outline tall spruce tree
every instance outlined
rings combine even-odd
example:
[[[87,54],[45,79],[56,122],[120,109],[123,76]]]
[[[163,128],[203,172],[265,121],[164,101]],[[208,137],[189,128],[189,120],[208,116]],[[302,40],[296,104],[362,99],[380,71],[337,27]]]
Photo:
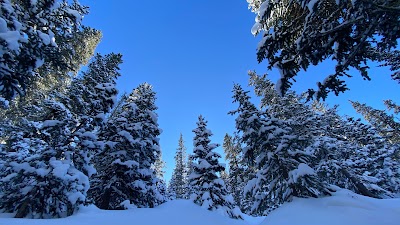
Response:
[[[103,209],[124,209],[131,205],[138,207],[153,207],[163,202],[165,199],[160,193],[156,183],[159,183],[154,166],[160,154],[159,140],[158,136],[161,132],[158,126],[155,102],[156,97],[151,85],[145,83],[138,86],[129,96],[126,100],[108,121],[106,127],[100,134],[105,144],[105,148],[101,153],[97,155],[95,160],[98,173],[93,181],[93,185],[91,193],[96,205]]]
[[[139,109],[138,122],[142,128],[139,133],[141,142],[140,153],[140,162],[139,171],[143,181],[146,186],[146,193],[143,193],[143,199],[140,199],[137,205],[142,205],[145,207],[153,207],[164,202],[165,196],[163,196],[159,193],[156,185],[158,181],[156,173],[152,168],[161,154],[159,139],[159,136],[162,132],[158,124],[158,116],[156,112],[157,108],[155,104],[156,99],[156,95],[151,84],[143,83],[138,86],[135,90],[134,102]],[[139,181],[135,186],[140,185]]]
[[[172,198],[177,199],[184,199],[188,198],[188,192],[187,188],[188,188],[187,167],[186,148],[184,145],[183,135],[181,133],[180,136],[178,143],[178,147],[176,151],[175,158],[175,166],[173,171],[171,180],[169,186],[169,194]]]
[[[349,152],[354,151],[354,146],[345,141],[350,138],[343,136],[344,132],[342,128],[344,125],[341,117],[337,114],[336,107],[329,109],[322,104],[316,101],[310,103],[305,101],[305,96],[297,96],[294,92],[289,92],[284,96],[280,96],[277,92],[273,83],[267,79],[266,75],[260,76],[250,71],[250,85],[254,87],[255,92],[257,96],[261,97],[261,105],[264,110],[278,118],[289,122],[288,124],[297,135],[300,135],[301,139],[307,140],[303,143],[312,154],[312,166],[323,181],[353,190],[358,190],[351,187],[355,186],[349,181],[349,177],[356,179],[348,173],[344,176],[343,172],[348,170],[342,163],[341,158]],[[367,190],[364,194],[369,193]]]
[[[210,136],[212,135],[211,131],[207,129],[207,123],[202,116],[199,116],[197,124],[197,128],[192,131],[196,134],[193,140],[194,147],[192,159],[196,161],[193,164],[193,171],[189,176],[189,181],[194,188],[195,192],[192,198],[195,203],[209,210],[215,210],[220,211],[232,218],[242,219],[240,210],[234,205],[233,197],[228,193],[224,181],[217,175],[226,169],[218,160],[221,156],[213,150],[219,145],[217,144],[211,144]]]
[[[251,210],[252,214],[260,215],[264,215],[284,202],[289,201],[294,197],[317,197],[329,193],[325,183],[320,181],[315,172],[311,167],[312,154],[307,148],[310,143],[310,138],[307,133],[303,134],[304,128],[299,123],[307,123],[308,120],[299,117],[297,122],[294,117],[289,120],[282,119],[270,112],[257,109],[250,101],[250,96],[238,85],[234,85],[234,102],[240,103],[237,110],[230,112],[232,114],[238,114],[236,121],[236,127],[241,135],[240,141],[246,146],[243,149],[243,155],[248,163],[256,168],[254,178],[247,183],[246,192],[251,193],[254,203]]]
[[[139,197],[141,191],[134,188],[131,182],[139,178],[137,170],[139,165],[135,143],[135,127],[133,122],[137,114],[137,107],[132,101],[127,100],[120,106],[120,110],[109,119],[99,134],[100,139],[104,142],[104,148],[101,153],[97,154],[94,160],[97,171],[97,173],[91,181],[90,196],[98,207],[102,209],[125,209],[125,202]]]

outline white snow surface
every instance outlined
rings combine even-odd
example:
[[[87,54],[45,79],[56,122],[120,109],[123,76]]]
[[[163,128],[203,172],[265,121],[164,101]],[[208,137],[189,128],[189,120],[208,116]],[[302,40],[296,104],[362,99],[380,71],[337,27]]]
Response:
[[[219,214],[219,213],[206,210],[188,200],[174,200],[161,205],[153,209],[133,208],[126,210],[101,210],[93,206],[84,207],[76,214],[67,218],[61,219],[20,219],[10,218],[14,215],[5,213],[0,214],[0,224],[15,225],[82,225],[86,224],[107,225],[113,224],[117,225],[122,224],[153,225],[323,225],[398,225],[400,220],[400,199],[374,199],[358,195],[346,190],[338,190],[333,196],[317,199],[294,199],[291,203],[286,203],[266,217],[252,217],[244,215],[245,220],[235,220]]]
[[[399,224],[400,218],[400,198],[394,199],[375,199],[359,195],[347,190],[338,190],[333,196],[317,199],[312,198],[304,199],[295,198],[292,202],[286,203],[276,210],[270,213],[260,225],[327,225],[395,225]]]
[[[306,175],[314,175],[315,173],[315,171],[310,167],[307,164],[301,163],[298,166],[298,168],[293,170],[289,172],[290,182],[291,183],[296,183],[299,178]]]

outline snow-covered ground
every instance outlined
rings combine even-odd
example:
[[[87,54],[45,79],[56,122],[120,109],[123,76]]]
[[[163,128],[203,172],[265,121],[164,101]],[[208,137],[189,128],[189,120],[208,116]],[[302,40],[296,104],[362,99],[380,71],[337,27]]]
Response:
[[[355,194],[353,192],[346,190],[338,190],[333,196],[317,199],[294,199],[292,203],[287,203],[271,213],[260,225],[400,225],[400,198],[394,199],[375,199]]]
[[[63,219],[42,220],[24,219],[13,219],[11,214],[0,214],[0,225],[82,225],[80,224],[107,225],[131,224],[140,225],[286,225],[392,225],[396,225],[400,224],[400,199],[388,199],[382,200],[374,199],[358,195],[346,190],[339,190],[334,196],[317,199],[296,199],[292,202],[286,204],[274,211],[267,218],[256,218],[245,216],[245,221],[236,220],[230,219],[221,215],[217,212],[211,212],[200,207],[187,200],[177,200],[168,202],[154,209],[134,209],[119,211],[110,211],[100,210],[94,206],[85,207],[80,212],[73,216]]]

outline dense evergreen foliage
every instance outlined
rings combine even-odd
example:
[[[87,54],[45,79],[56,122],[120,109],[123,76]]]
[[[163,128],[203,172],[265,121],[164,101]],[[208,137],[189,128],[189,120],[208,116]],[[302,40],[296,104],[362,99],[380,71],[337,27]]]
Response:
[[[237,115],[236,122],[241,150],[244,171],[242,175],[246,181],[245,193],[241,194],[242,201],[240,204],[244,212],[256,215],[266,214],[286,201],[290,201],[292,196],[301,197],[315,197],[331,194],[330,184],[353,190],[358,193],[377,198],[393,197],[399,194],[399,165],[399,145],[378,134],[374,128],[370,126],[352,118],[343,118],[337,114],[336,108],[328,108],[319,102],[307,102],[305,97],[289,92],[284,96],[280,96],[272,83],[263,76],[250,72],[250,84],[255,87],[255,92],[261,99],[261,110],[251,103],[248,93],[239,86],[235,84],[233,99],[239,104],[238,109],[230,112]],[[394,109],[396,104],[391,104]]]
[[[0,93],[3,100],[13,100],[17,95],[24,96],[27,88],[38,75],[45,76],[49,74],[43,73],[39,74],[37,69],[45,63],[51,64],[53,68],[57,68],[57,70],[63,70],[68,69],[70,71],[77,68],[69,68],[68,58],[75,54],[74,50],[76,47],[73,42],[68,41],[74,37],[74,33],[81,27],[81,20],[83,15],[87,14],[87,7],[80,5],[77,1],[73,1],[71,5],[67,1],[49,0],[27,1],[14,1],[6,0],[1,2],[0,11],[1,18],[0,21],[0,41],[1,49],[0,54],[1,58],[0,71]]]
[[[216,152],[219,145],[211,143],[211,133],[203,116],[199,116],[193,139],[193,153],[186,155],[186,147],[181,133],[175,155],[175,165],[168,188],[164,179],[165,163],[162,158],[155,90],[149,83],[142,83],[130,93],[118,96],[116,85],[122,59],[122,54],[93,54],[102,36],[101,32],[81,24],[82,16],[88,13],[88,8],[75,1],[43,0],[1,0],[0,8],[0,212],[12,213],[19,218],[60,218],[69,216],[78,211],[82,205],[93,204],[102,209],[119,210],[141,207],[153,208],[171,199],[187,199],[206,209],[219,212],[234,219],[243,219],[242,212],[252,215],[266,215],[284,203],[296,197],[304,198],[328,196],[338,188],[346,188],[363,195],[378,198],[392,198],[400,195],[400,123],[398,117],[400,106],[390,99],[383,102],[388,110],[379,110],[357,102],[350,103],[368,121],[338,115],[338,106],[329,107],[317,101],[311,102],[309,97],[324,98],[332,91],[336,94],[348,90],[341,77],[349,76],[348,69],[354,68],[361,72],[363,78],[368,79],[368,61],[377,61],[393,70],[393,79],[399,79],[399,50],[395,50],[400,33],[399,20],[399,1],[384,0],[334,1],[326,0],[304,1],[247,0],[250,7],[257,15],[253,33],[265,32],[258,49],[258,61],[268,60],[268,69],[278,67],[282,76],[276,86],[265,76],[250,72],[250,85],[261,102],[259,106],[253,103],[249,93],[239,85],[233,85],[233,101],[237,108],[228,113],[235,116],[236,129],[232,135],[226,134],[222,145],[229,168],[219,161],[223,157]],[[337,62],[334,73],[318,84],[318,90],[299,95],[289,90],[292,82],[300,70],[327,60],[332,59]]]
[[[67,88],[67,93],[54,92],[32,108],[28,117],[22,118],[18,121],[4,121],[4,137],[7,144],[2,149],[2,158],[5,162],[2,171],[4,178],[0,186],[1,191],[0,195],[1,201],[0,208],[6,211],[15,212],[17,217],[47,218],[52,217],[64,217],[72,214],[80,205],[86,201],[86,194],[89,188],[89,177],[95,173],[91,160],[93,154],[99,146],[95,132],[101,127],[101,119],[113,106],[117,92],[115,88],[115,80],[119,76],[118,66],[121,62],[121,55],[110,54],[105,57],[99,55],[89,64],[88,69],[80,78],[75,78]]]
[[[379,110],[358,102],[351,102],[356,111],[361,114],[364,118],[366,120],[374,127],[377,132],[388,140],[392,143],[400,143],[400,122],[398,116],[400,112],[400,106],[395,103],[391,100],[387,100],[383,102],[388,110],[393,110],[393,113],[389,113],[384,110]]]
[[[300,70],[307,70],[310,65],[317,65],[328,58],[336,61],[335,70],[322,81],[317,84],[318,90],[309,89],[309,97],[326,98],[329,92],[333,92],[337,95],[341,92],[348,90],[343,78],[352,76],[348,72],[351,67],[358,70],[363,78],[370,80],[368,72],[370,61],[378,61],[390,66],[394,73],[393,78],[398,80],[398,52],[394,51],[398,44],[400,26],[398,22],[400,17],[400,2],[388,0],[374,0],[352,1],[348,0],[338,1],[324,0],[308,1],[302,0],[298,1],[256,0],[248,0],[249,7],[256,15],[256,22],[252,29],[254,35],[263,32],[263,37],[258,47],[257,57],[259,62],[266,60],[268,64],[268,69],[276,68],[280,70],[281,76],[277,84],[277,89],[281,95],[286,93],[291,86]]]
[[[90,191],[92,199],[86,197],[91,184],[99,184],[104,168],[101,154],[109,153],[116,146],[120,148],[126,147],[124,140],[131,131],[136,138],[127,149],[134,152],[134,160],[140,163],[133,172],[137,180],[128,180],[138,196],[123,199],[117,207],[125,208],[134,205],[140,207],[152,207],[165,201],[165,184],[163,180],[163,165],[158,136],[161,132],[158,127],[154,93],[150,84],[141,84],[129,97],[125,96],[117,105],[116,79],[120,76],[118,67],[122,62],[122,55],[113,53],[103,56],[96,53],[84,71],[80,71],[82,66],[87,64],[101,38],[101,33],[95,29],[81,26],[80,21],[83,14],[87,13],[87,7],[82,6],[77,2],[39,1],[2,1],[1,6],[1,29],[0,41],[2,46],[1,79],[1,101],[2,107],[0,125],[1,138],[0,153],[0,211],[15,213],[15,217],[42,218],[66,217],[77,211],[82,204],[98,200],[96,185],[92,185]],[[135,128],[124,132],[125,125],[119,120],[125,116],[128,110],[132,114],[129,122]],[[133,167],[128,163],[124,163],[126,159],[116,159],[114,153],[108,160],[113,158],[124,166]],[[17,98],[18,101],[8,101]],[[5,38],[12,36],[16,38]]]
[[[164,198],[160,193],[158,178],[154,166],[161,155],[158,138],[161,132],[158,126],[155,102],[155,93],[152,89],[151,85],[144,83],[134,90],[126,99],[126,100],[108,121],[105,127],[99,135],[104,143],[104,150],[96,156],[96,165],[98,172],[92,183],[91,194],[95,203],[99,208],[106,209],[123,209],[129,206],[140,207],[153,207],[163,202]]]
[[[226,134],[224,138],[223,144],[222,146],[224,150],[225,154],[225,158],[229,164],[229,173],[227,174],[226,183],[228,189],[233,196],[235,204],[242,207],[242,200],[244,185],[247,180],[245,180],[247,176],[245,176],[246,171],[242,161],[242,150],[237,136],[233,137],[228,134]]]
[[[243,150],[243,155],[248,164],[257,168],[254,178],[248,182],[246,188],[249,193],[251,190],[254,201],[251,211],[255,214],[263,214],[266,210],[275,208],[284,202],[289,201],[293,197],[317,197],[322,195],[329,194],[326,185],[318,179],[314,170],[310,167],[312,159],[312,155],[307,147],[311,143],[311,138],[309,134],[310,130],[303,129],[312,125],[315,120],[304,112],[298,111],[302,108],[291,108],[287,106],[287,111],[281,112],[286,114],[287,117],[291,117],[289,112],[304,118],[288,118],[286,120],[271,112],[259,110],[249,102],[249,98],[246,92],[239,86],[235,84],[234,91],[234,101],[239,103],[238,109],[230,113],[234,114],[238,114],[236,121],[237,128],[241,135],[240,141],[247,146]],[[282,98],[281,101],[287,101],[287,98]],[[289,106],[295,106],[293,101]]]

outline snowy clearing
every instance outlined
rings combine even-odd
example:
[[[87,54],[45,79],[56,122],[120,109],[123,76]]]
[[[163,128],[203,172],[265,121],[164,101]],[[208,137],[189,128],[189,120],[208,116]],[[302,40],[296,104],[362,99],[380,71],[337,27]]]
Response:
[[[340,190],[334,196],[317,199],[295,199],[292,203],[287,203],[278,209],[274,211],[266,218],[256,218],[245,216],[245,221],[236,220],[225,217],[216,212],[212,212],[204,209],[194,204],[188,200],[176,200],[168,202],[154,209],[135,209],[116,211],[109,211],[101,210],[93,206],[83,208],[80,212],[73,216],[62,219],[19,219],[11,218],[13,214],[0,214],[0,225],[18,225],[22,224],[35,225],[69,225],[92,224],[100,225],[121,224],[170,225],[262,225],[352,225],[395,225],[399,224],[400,218],[400,199],[388,199],[380,200],[358,195],[346,190]]]

